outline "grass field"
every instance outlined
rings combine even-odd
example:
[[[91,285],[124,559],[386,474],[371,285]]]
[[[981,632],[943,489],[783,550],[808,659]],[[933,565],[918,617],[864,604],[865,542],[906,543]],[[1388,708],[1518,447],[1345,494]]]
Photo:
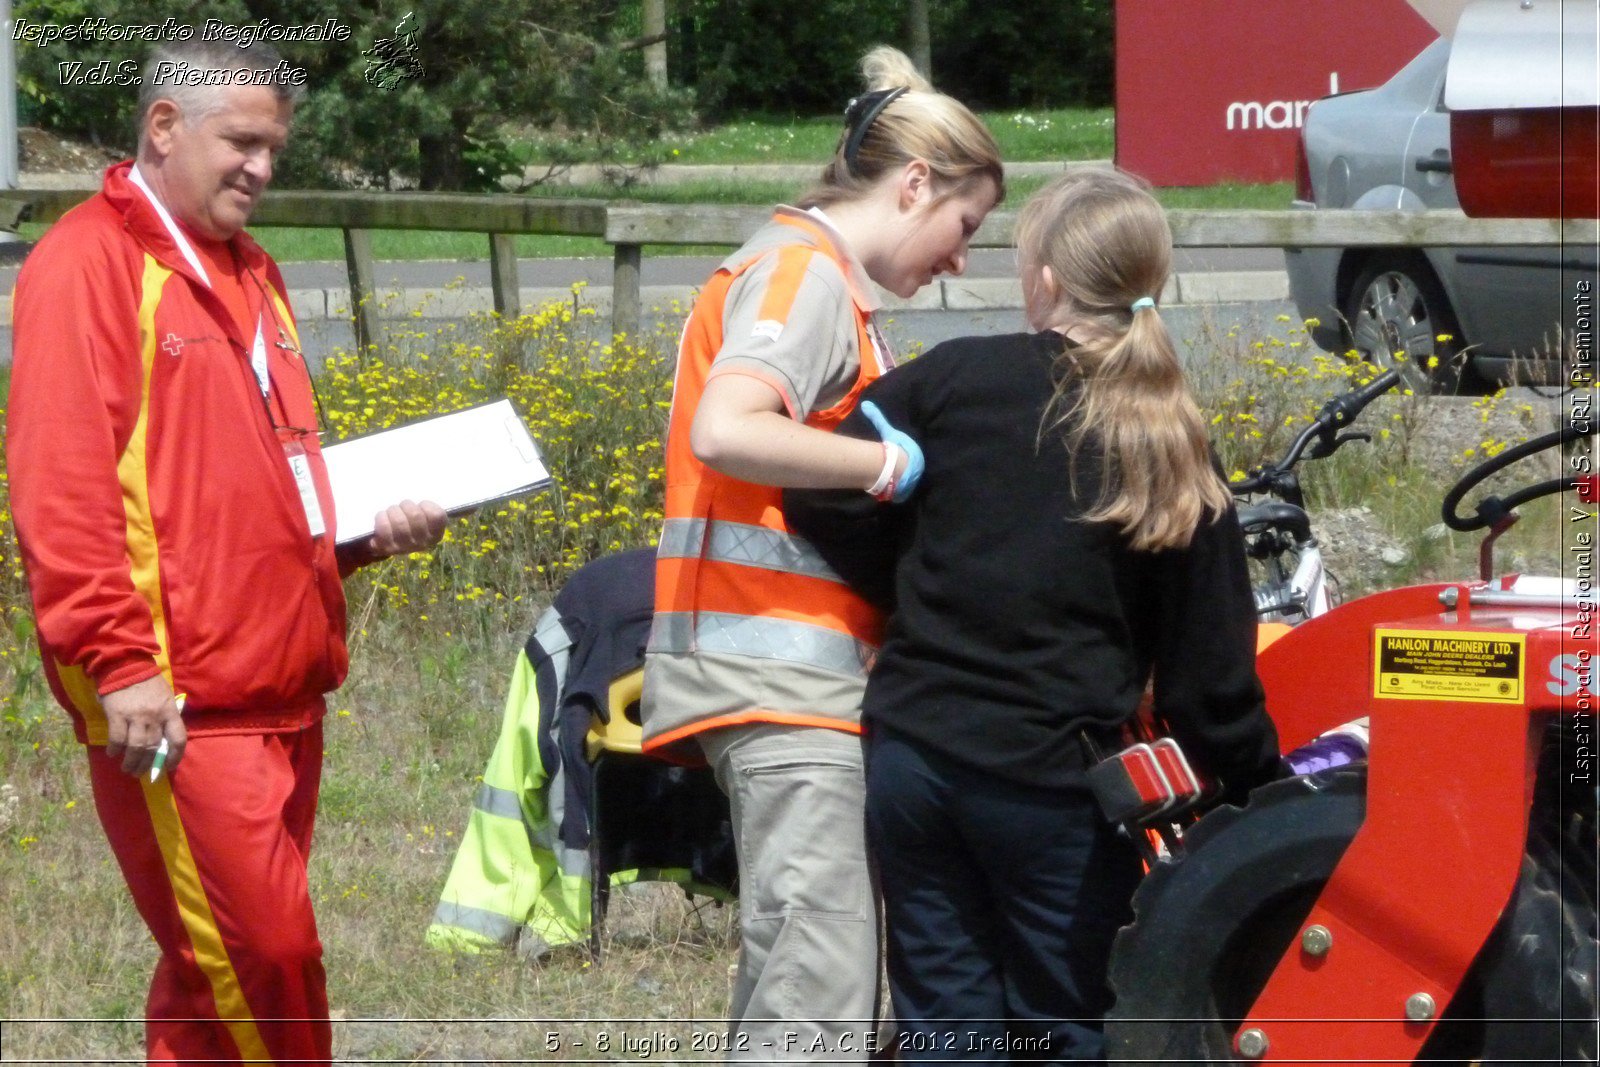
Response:
[[[839,119],[772,116],[745,119],[694,133],[673,135],[661,144],[660,158],[671,164],[814,164],[819,171],[836,146],[841,126]],[[1114,150],[1114,112],[1110,109],[1056,109],[984,113],[981,117],[995,135],[1005,160],[1013,162],[1110,159]],[[671,204],[771,204],[792,201],[804,191],[806,183],[702,181],[668,185],[640,181],[629,185],[543,183],[528,193],[540,197],[622,199]],[[371,242],[377,260],[487,260],[486,235],[431,231],[375,231]],[[1293,195],[1290,182],[1250,185],[1233,184],[1156,190],[1157,197],[1169,207],[1212,209],[1286,209]],[[274,257],[282,262],[343,260],[344,249],[341,231],[321,228],[259,227],[251,231]],[[609,258],[613,248],[598,238],[524,235],[517,238],[518,255],[527,258]],[[1016,208],[1048,179],[1016,178],[1009,183],[1007,207]],[[706,250],[697,246],[646,246],[645,256],[700,254]],[[548,157],[548,150],[535,135],[526,137],[523,155],[531,162]],[[24,223],[21,232],[27,239],[37,239],[46,227]]]
[[[505,953],[447,957],[424,946],[423,937],[496,733],[512,659],[549,595],[576,566],[600,554],[650,542],[660,521],[660,433],[669,390],[666,337],[619,344],[567,306],[554,304],[510,324],[483,320],[366,358],[337,354],[322,371],[320,391],[334,429],[346,435],[502,394],[511,396],[540,440],[558,481],[549,492],[454,521],[437,552],[369,567],[346,584],[352,622],[350,680],[331,698],[318,837],[309,872],[326,950],[339,1056],[370,1062],[487,1062],[524,1059],[641,1059],[626,1041],[664,1033],[688,1048],[705,1040],[726,1008],[735,908],[687,901],[675,888],[650,884],[616,894],[603,963],[572,947],[538,961]],[[105,1062],[138,1055],[143,993],[156,953],[125,893],[92,809],[82,753],[42,684],[0,465],[0,915],[0,1047],[5,1061]],[[1304,469],[1313,515],[1363,504],[1374,529],[1406,552],[1398,565],[1357,557],[1343,573],[1346,595],[1434,576],[1471,576],[1477,538],[1437,534],[1437,498],[1467,463],[1541,427],[1538,410],[1506,396],[1442,403],[1405,396],[1382,399],[1361,421],[1378,439]],[[1351,380],[1343,361],[1311,355],[1299,324],[1216,322],[1202,340],[1217,351],[1197,389],[1226,467],[1240,470],[1281,449],[1311,411]],[[1503,569],[1549,570],[1561,560],[1560,512],[1548,501],[1502,541]]]
[[[699,131],[669,134],[651,152],[665,162],[687,164],[771,163],[821,163],[836,149],[844,123],[837,116],[803,117],[772,115],[752,116]],[[1110,158],[1114,149],[1114,113],[1112,109],[1075,108],[979,113],[1000,147],[1003,160],[1024,161]],[[554,149],[568,150],[570,145],[545,142],[538,134],[529,134],[519,144],[528,163],[550,158]]]

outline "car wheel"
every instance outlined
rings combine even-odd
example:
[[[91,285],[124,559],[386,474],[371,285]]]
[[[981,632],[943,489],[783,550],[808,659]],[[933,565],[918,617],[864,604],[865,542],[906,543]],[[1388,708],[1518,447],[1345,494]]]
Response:
[[[1409,254],[1380,254],[1369,261],[1357,276],[1348,294],[1345,315],[1353,349],[1359,357],[1378,366],[1398,368],[1411,388],[1419,392],[1457,393],[1471,375],[1466,366],[1466,343],[1447,297],[1424,258]]]

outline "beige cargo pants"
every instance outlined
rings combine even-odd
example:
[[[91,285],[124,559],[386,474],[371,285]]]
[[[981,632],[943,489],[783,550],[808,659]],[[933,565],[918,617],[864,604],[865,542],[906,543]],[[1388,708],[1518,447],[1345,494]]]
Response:
[[[863,746],[860,736],[824,728],[758,724],[720,729],[699,736],[720,786],[730,799],[740,878],[741,952],[729,1010],[728,1059],[735,1062],[864,1062],[880,1040],[876,1027],[880,974],[878,908],[865,848]]]

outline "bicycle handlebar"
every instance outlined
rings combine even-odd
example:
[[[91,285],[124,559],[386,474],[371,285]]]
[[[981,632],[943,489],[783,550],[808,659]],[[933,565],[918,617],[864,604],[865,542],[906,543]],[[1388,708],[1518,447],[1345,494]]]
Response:
[[[1300,460],[1307,446],[1315,439],[1318,443],[1311,458],[1322,458],[1332,454],[1342,444],[1358,435],[1342,435],[1337,432],[1347,426],[1376,398],[1394,387],[1401,380],[1398,370],[1390,369],[1367,383],[1326,402],[1306,429],[1299,434],[1282,459],[1271,465],[1257,467],[1245,478],[1228,483],[1230,490],[1237,495],[1257,492],[1270,487],[1275,479],[1289,472]]]
[[[1376,398],[1394,387],[1401,380],[1399,371],[1391,368],[1363,386],[1328,401],[1319,414],[1319,418],[1325,415],[1334,419],[1333,429],[1347,425]]]

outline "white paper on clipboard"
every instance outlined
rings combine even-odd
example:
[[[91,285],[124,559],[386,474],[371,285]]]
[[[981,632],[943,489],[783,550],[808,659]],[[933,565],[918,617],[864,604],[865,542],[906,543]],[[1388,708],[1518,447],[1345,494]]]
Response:
[[[373,535],[375,515],[402,500],[433,501],[452,513],[544,487],[551,477],[530,434],[508,399],[429,419],[323,448],[322,452],[332,485],[338,543],[348,543]]]

